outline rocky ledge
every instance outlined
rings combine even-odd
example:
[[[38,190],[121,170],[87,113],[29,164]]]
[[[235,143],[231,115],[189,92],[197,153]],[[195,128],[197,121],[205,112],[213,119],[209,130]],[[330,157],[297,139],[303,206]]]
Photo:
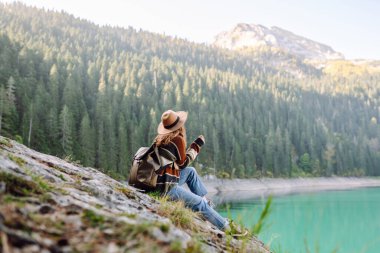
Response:
[[[197,215],[190,215],[190,221],[178,216],[178,208],[162,210],[163,203],[113,179],[95,169],[86,167],[51,156],[34,151],[12,140],[0,136],[0,247],[4,253],[15,252],[166,252],[269,252],[260,241],[253,237],[238,240],[221,232]],[[175,222],[174,216],[182,222]],[[169,202],[169,206],[175,205]]]

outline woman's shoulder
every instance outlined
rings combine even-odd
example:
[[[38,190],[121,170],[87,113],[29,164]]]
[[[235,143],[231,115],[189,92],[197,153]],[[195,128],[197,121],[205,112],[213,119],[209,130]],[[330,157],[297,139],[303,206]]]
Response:
[[[160,146],[160,147],[165,149],[172,153],[178,159],[179,156],[180,158],[180,154],[179,147],[181,147],[181,140],[179,138],[175,137],[168,143]]]
[[[176,136],[171,140],[174,141],[184,141],[184,138],[182,134],[180,134]]]
[[[185,140],[183,136],[181,135],[179,135],[175,137],[171,140],[171,144],[172,143],[178,147],[179,148],[183,148],[185,145]]]

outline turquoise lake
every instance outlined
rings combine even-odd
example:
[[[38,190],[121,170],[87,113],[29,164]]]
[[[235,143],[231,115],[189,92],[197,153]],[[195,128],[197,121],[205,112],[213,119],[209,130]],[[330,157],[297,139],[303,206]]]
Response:
[[[266,222],[265,230],[257,236],[268,245],[275,253],[299,253],[310,252],[329,253],[333,252],[344,253],[380,253],[380,188],[362,188],[353,190],[339,191],[328,191],[273,197],[271,214]],[[258,219],[261,211],[265,205],[266,199],[254,199],[228,203],[228,213],[226,205],[219,205],[217,209],[225,218],[229,216],[236,220],[241,220],[247,227],[251,227]]]

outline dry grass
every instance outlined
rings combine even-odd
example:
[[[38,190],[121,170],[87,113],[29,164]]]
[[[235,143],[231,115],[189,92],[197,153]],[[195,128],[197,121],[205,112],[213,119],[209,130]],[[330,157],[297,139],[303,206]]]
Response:
[[[160,204],[157,211],[159,215],[169,218],[173,223],[176,226],[183,229],[188,229],[197,233],[199,228],[193,223],[194,219],[199,218],[199,214],[194,212],[191,210],[185,207],[184,202],[180,201],[170,201],[167,197],[163,197],[159,199],[160,203]]]

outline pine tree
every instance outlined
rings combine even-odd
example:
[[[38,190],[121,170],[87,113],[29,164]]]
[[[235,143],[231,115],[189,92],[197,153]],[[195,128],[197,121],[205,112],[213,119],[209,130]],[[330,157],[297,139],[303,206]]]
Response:
[[[299,162],[299,167],[304,171],[308,173],[311,173],[312,166],[312,162],[309,154],[307,153],[305,153],[300,157]]]
[[[277,57],[278,52],[267,51],[262,55],[258,53],[225,51],[132,29],[103,29],[93,24],[62,14],[31,9],[20,4],[0,6],[0,22],[4,28],[0,36],[0,134],[20,139],[37,150],[53,154],[63,155],[72,154],[73,158],[82,160],[83,164],[94,164],[111,172],[123,173],[132,153],[142,146],[149,145],[154,137],[161,113],[168,109],[189,111],[190,118],[186,123],[189,139],[203,133],[208,140],[197,160],[200,165],[222,171],[241,176],[252,176],[258,169],[263,175],[292,176],[292,167],[298,172],[298,166],[315,175],[380,174],[379,159],[380,127],[378,123],[380,117],[378,91],[380,87],[380,74],[375,72],[339,77],[321,72],[298,61],[293,62],[305,78],[294,77],[283,68],[279,70],[268,61],[260,61],[266,57]],[[54,20],[46,30],[46,20]],[[342,67],[342,72],[350,72]],[[307,152],[309,159],[304,159]]]
[[[59,154],[61,153],[61,149],[59,139],[60,134],[59,121],[59,117],[58,112],[56,107],[51,107],[47,116],[46,129],[47,127],[47,136],[46,136],[50,143],[50,149],[52,154]]]
[[[0,83],[0,134],[10,137],[15,134],[17,118],[16,104],[15,91],[15,80],[12,76],[8,79],[6,89]]]
[[[2,132],[3,124],[3,118],[8,112],[7,99],[6,92],[3,86],[1,84],[0,86],[0,134],[4,135],[3,134]]]
[[[331,176],[334,172],[335,156],[335,148],[333,144],[329,143],[326,147],[324,154],[324,158],[326,162],[326,172],[327,176]]]
[[[49,75],[49,93],[51,97],[51,99],[52,107],[56,109],[56,111],[59,107],[60,103],[60,94],[59,89],[60,85],[59,80],[59,76],[58,69],[56,64],[53,64],[53,65],[50,70]]]
[[[95,162],[95,135],[94,130],[91,126],[90,120],[88,114],[86,113],[83,118],[81,122],[79,136],[80,142],[79,140],[80,148],[80,156],[78,157],[84,166],[90,166],[90,167],[94,166]]]
[[[73,117],[70,111],[69,110],[68,106],[64,105],[60,115],[60,140],[63,151],[63,155],[66,156],[72,156],[73,154],[73,127],[74,123],[73,121]]]
[[[119,123],[117,141],[117,171],[118,173],[126,176],[128,174],[129,170],[129,166],[131,161],[132,155],[129,149],[128,148],[128,135],[126,125],[126,121],[122,115],[119,115],[118,120],[119,118]]]

